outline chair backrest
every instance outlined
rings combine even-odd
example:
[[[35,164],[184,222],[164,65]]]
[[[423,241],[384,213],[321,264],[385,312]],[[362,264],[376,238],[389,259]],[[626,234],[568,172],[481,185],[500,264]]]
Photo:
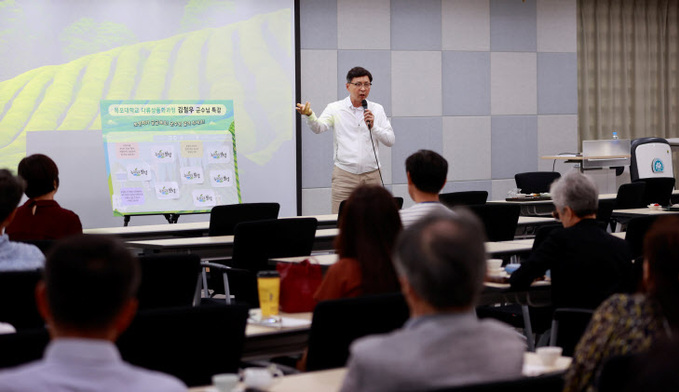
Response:
[[[657,203],[664,206],[672,204],[671,198],[675,183],[675,178],[649,178],[638,180],[638,182],[645,182],[645,188],[641,206],[646,206],[653,203]]]
[[[310,255],[313,247],[318,221],[314,218],[286,218],[279,219],[244,222],[237,225],[235,230],[232,257],[232,266],[257,272],[257,271],[275,269],[274,266],[269,265],[268,260],[272,258],[281,257],[304,256]]]
[[[41,279],[42,274],[40,270],[32,270],[28,271],[12,271],[0,272],[0,321],[10,323],[18,330],[40,327],[44,326],[44,322],[37,309],[35,298],[35,289],[36,285]]]
[[[192,306],[196,295],[201,271],[200,258],[197,254],[163,254],[159,255],[139,256],[142,273],[142,278],[138,293],[139,309],[148,309],[164,307]]]
[[[43,327],[31,329],[19,330],[15,333],[5,334],[0,334],[0,364],[0,369],[16,367],[42,358],[45,349],[50,339],[48,331]]]
[[[393,293],[319,302],[314,311],[308,345],[307,364],[307,370],[320,370],[345,366],[349,353],[349,346],[354,340],[367,335],[389,332],[401,327],[409,317],[409,311],[404,298],[400,293]]]
[[[520,213],[520,206],[513,204],[485,204],[483,205],[473,205],[469,206],[470,210],[478,216],[484,225],[488,241],[502,241],[513,240],[515,235],[518,224],[518,220]]]
[[[552,231],[563,227],[562,223],[551,223],[542,225],[537,229],[532,248],[532,252],[538,249],[544,241],[548,238]]]
[[[628,222],[625,237],[625,241],[628,243],[633,259],[640,258],[643,254],[643,241],[647,231],[658,217],[652,215],[650,216],[641,216],[632,219]]]
[[[646,206],[644,203],[644,194],[646,186],[646,183],[642,181],[638,181],[621,185],[618,189],[614,205],[614,209],[619,209],[642,208]]]
[[[562,355],[567,356],[572,356],[576,346],[590,322],[594,311],[590,309],[574,308],[556,308],[553,314],[550,341],[550,345],[562,347],[563,350]]]
[[[138,366],[174,375],[190,386],[206,385],[211,384],[211,376],[220,373],[237,373],[243,348],[248,308],[240,305],[225,305],[156,309],[139,312],[130,326],[118,339],[117,345],[124,360]]]
[[[310,255],[314,244],[317,222],[316,218],[285,218],[287,219],[267,220],[241,223],[237,225],[235,232],[231,266],[237,269],[227,273],[230,291],[238,302],[245,303],[252,307],[258,307],[259,301],[257,287],[256,273],[263,270],[272,270],[276,267],[269,264],[269,259],[279,257],[306,256]]]
[[[615,200],[607,199],[599,199],[597,211],[596,216],[596,220],[601,223],[602,228],[606,229],[610,222],[612,217],[613,209],[614,211]]]
[[[536,171],[538,172],[524,172],[515,174],[515,180],[517,188],[521,189],[521,193],[527,194],[532,193],[545,193],[549,192],[549,189],[552,182],[561,176],[559,172]]]
[[[263,220],[274,219],[278,218],[280,207],[279,203],[243,203],[241,204],[222,205],[213,207],[210,214],[209,233],[210,236],[224,235],[234,235],[235,226],[241,222]]]
[[[439,194],[439,199],[441,203],[449,207],[453,207],[457,205],[474,205],[485,204],[487,200],[488,195],[488,191],[463,191],[459,192],[444,193]]]
[[[671,147],[666,139],[653,137],[646,138],[634,139],[631,144],[630,177],[633,182],[641,179],[656,178],[674,178],[673,169]]]
[[[339,205],[338,210],[338,228],[340,223],[340,222],[342,215],[343,209],[346,202],[346,200],[342,200]],[[404,199],[401,197],[395,197],[393,198],[399,210],[402,209],[404,203]]]
[[[512,380],[491,382],[444,388],[434,390],[437,392],[558,392],[563,389],[564,381],[563,376],[558,373],[553,373],[532,377],[523,377]]]

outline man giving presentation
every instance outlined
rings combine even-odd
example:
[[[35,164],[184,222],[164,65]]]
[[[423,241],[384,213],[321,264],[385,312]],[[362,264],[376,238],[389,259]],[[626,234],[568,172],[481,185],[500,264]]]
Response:
[[[342,200],[347,199],[354,188],[361,184],[382,184],[379,161],[379,142],[391,148],[395,140],[394,132],[382,106],[378,103],[367,101],[373,78],[369,71],[361,67],[353,67],[346,75],[346,88],[349,94],[347,98],[329,104],[318,118],[314,113],[308,101],[304,104],[297,103],[296,110],[305,118],[310,129],[316,134],[334,129],[334,166],[332,176],[332,212],[337,213]]]

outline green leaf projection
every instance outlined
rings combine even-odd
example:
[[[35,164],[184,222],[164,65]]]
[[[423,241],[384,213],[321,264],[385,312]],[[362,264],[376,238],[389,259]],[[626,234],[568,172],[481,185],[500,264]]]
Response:
[[[63,31],[54,33],[68,42],[66,56],[79,56],[65,63],[40,66],[0,82],[0,167],[16,168],[18,161],[26,155],[26,133],[32,131],[101,130],[100,101],[108,100],[234,100],[235,120],[238,124],[238,153],[259,165],[265,165],[286,141],[293,140],[294,73],[290,68],[293,56],[291,9],[282,9],[220,27],[210,27],[171,36],[164,39],[130,44],[136,36],[122,25],[111,22],[97,24],[86,18],[80,18]],[[20,27],[23,13],[13,2],[0,2],[0,12],[7,11],[0,20],[7,23],[0,27],[0,44],[16,35],[12,32]],[[182,29],[198,26],[199,15],[192,14],[192,18],[184,19]],[[200,11],[200,2],[191,1],[185,8],[194,13]],[[224,2],[224,10],[228,11],[233,2]],[[6,46],[1,46],[3,57],[7,55]],[[103,50],[93,54],[82,54],[93,50]]]

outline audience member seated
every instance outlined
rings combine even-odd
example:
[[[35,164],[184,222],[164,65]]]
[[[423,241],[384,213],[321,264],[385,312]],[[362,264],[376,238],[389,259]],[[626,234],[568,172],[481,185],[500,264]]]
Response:
[[[346,202],[335,245],[340,260],[329,268],[320,286],[314,296],[315,301],[319,301],[398,291],[399,285],[391,260],[391,256],[396,239],[402,228],[397,206],[391,194],[381,186],[363,185],[355,189]]]
[[[408,192],[410,196],[416,204],[405,209],[400,210],[401,220],[404,227],[407,227],[420,218],[433,211],[449,211],[449,209],[439,202],[439,194],[446,182],[448,167],[448,163],[442,156],[435,152],[430,150],[420,150],[406,158],[405,164],[408,183]]]
[[[398,241],[394,260],[403,293],[410,309],[411,317],[402,329],[389,334],[372,336],[360,339],[352,344],[347,374],[342,387],[342,392],[371,391],[420,391],[452,386],[517,378],[521,376],[525,347],[523,339],[511,328],[495,320],[479,320],[474,313],[474,306],[482,290],[486,269],[483,227],[478,219],[466,210],[456,210],[457,214],[433,213],[423,218],[404,230]]]
[[[21,160],[18,166],[18,174],[26,183],[25,195],[29,198],[17,211],[16,217],[8,227],[6,232],[13,241],[54,240],[76,234],[82,234],[82,227],[79,217],[73,212],[63,208],[54,200],[54,196],[59,186],[58,168],[52,159],[42,154],[34,154]]]
[[[527,289],[534,280],[544,276],[547,270],[551,270],[551,279],[552,303],[554,307],[572,307],[594,309],[613,293],[628,292],[632,290],[632,259],[628,245],[624,240],[612,236],[599,226],[596,220],[596,214],[598,203],[598,191],[591,180],[577,171],[572,171],[551,184],[550,193],[563,228],[553,230],[546,239],[510,277],[511,286],[515,289]]]
[[[679,325],[679,216],[660,217],[649,230],[644,241],[644,255],[643,274],[644,292],[632,295],[622,294],[613,295],[602,304],[595,312],[591,322],[577,346],[575,352],[573,362],[566,375],[565,391],[596,391],[595,383],[604,363],[613,356],[642,352],[648,350],[654,342],[675,335]]]
[[[0,271],[25,270],[42,268],[44,263],[44,256],[40,249],[33,245],[15,242],[10,241],[8,235],[4,232],[16,214],[17,208],[22,196],[23,190],[22,184],[18,178],[14,176],[6,169],[0,169],[0,233],[3,233],[0,237]]]
[[[137,261],[121,243],[111,238],[100,237],[75,236],[56,245],[45,264],[44,281],[39,283],[36,289],[36,299],[39,310],[46,322],[52,339],[46,349],[42,360],[0,372],[0,390],[8,391],[186,391],[186,386],[172,376],[139,368],[123,362],[114,342],[132,321],[137,309],[136,291],[140,281],[140,268]]]

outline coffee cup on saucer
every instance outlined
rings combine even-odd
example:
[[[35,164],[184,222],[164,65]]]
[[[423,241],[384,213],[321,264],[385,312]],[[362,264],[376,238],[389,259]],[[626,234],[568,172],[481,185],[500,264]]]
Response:
[[[212,376],[212,382],[214,389],[218,392],[232,392],[237,387],[239,380],[239,376],[236,374],[225,373],[223,374],[217,374]]]
[[[487,262],[487,268],[489,272],[494,272],[502,270],[502,266],[503,260],[501,259],[488,259]]]
[[[283,378],[283,372],[275,366],[270,366],[266,368],[258,367],[251,367],[247,368],[242,371],[242,379],[246,387],[258,389],[266,389],[279,381],[282,376]]]
[[[544,366],[549,367],[553,367],[558,359],[562,353],[562,348],[555,346],[548,346],[544,347],[540,347],[536,349],[536,353],[539,358]]]

